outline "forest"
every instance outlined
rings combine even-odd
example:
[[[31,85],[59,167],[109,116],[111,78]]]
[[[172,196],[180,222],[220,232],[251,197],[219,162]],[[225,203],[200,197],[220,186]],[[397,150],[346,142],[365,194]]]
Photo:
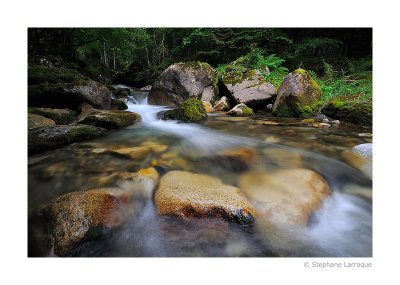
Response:
[[[263,74],[277,87],[289,72],[299,68],[309,70],[322,89],[323,97],[327,100],[336,96],[357,94],[361,98],[372,98],[372,29],[366,28],[224,28],[66,28],[62,29],[30,28],[28,32],[28,51],[30,60],[40,56],[58,56],[64,59],[65,63],[94,78],[111,83],[119,81],[138,87],[153,83],[157,76],[171,64],[182,61],[198,61],[205,62],[222,71],[226,65],[240,57],[247,57],[245,65],[262,71],[262,66],[268,66],[270,74]],[[101,80],[98,75],[103,75]]]

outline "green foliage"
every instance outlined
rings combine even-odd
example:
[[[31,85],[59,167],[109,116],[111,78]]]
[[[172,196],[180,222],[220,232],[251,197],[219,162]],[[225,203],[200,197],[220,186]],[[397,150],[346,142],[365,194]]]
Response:
[[[372,57],[370,56],[359,59],[354,59],[350,61],[349,62],[349,73],[355,73],[365,71],[372,71]]]
[[[314,38],[307,38],[303,40],[295,46],[295,54],[308,54],[314,52],[316,49],[327,50],[337,49],[343,43],[340,41],[335,39],[329,38],[319,38],[321,37],[316,38],[312,37]]]
[[[334,71],[331,65],[326,62],[324,61],[326,60],[323,60],[324,70],[324,72],[326,76],[331,78],[332,77],[334,76]]]
[[[366,71],[339,77],[334,77],[323,79],[316,77],[315,74],[311,74],[313,78],[317,83],[320,87],[322,92],[322,101],[326,102],[333,98],[341,96],[348,97],[352,97],[356,94],[357,101],[361,101],[372,98],[372,71]]]

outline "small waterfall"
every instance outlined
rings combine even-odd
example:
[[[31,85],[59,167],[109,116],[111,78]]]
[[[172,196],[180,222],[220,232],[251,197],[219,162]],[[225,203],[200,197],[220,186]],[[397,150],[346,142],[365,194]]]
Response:
[[[138,113],[142,118],[142,124],[146,127],[156,129],[163,132],[174,135],[183,139],[183,146],[194,147],[201,150],[205,153],[210,153],[220,149],[231,147],[245,143],[250,143],[252,140],[241,137],[226,135],[214,130],[202,126],[198,124],[182,123],[172,120],[163,120],[158,118],[158,114],[172,109],[170,107],[154,105],[149,105],[147,100],[148,92],[141,91],[124,85],[115,85],[115,87],[124,88],[129,88],[131,91],[131,95],[127,98],[126,103],[128,107],[127,111]]]

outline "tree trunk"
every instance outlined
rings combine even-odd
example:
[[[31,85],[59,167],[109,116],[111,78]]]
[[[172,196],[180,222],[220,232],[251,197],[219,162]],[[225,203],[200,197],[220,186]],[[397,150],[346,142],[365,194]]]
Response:
[[[114,72],[116,69],[116,61],[115,48],[113,49],[114,61]]]

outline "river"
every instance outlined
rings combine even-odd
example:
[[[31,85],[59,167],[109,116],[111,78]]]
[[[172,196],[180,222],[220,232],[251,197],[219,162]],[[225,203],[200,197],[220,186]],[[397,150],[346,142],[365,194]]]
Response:
[[[98,239],[83,245],[73,252],[71,256],[97,256],[162,257],[166,256],[183,257],[195,256],[210,257],[229,257],[233,256],[252,257],[295,256],[345,256],[356,257],[372,256],[372,179],[348,164],[340,153],[358,144],[371,142],[370,128],[341,123],[337,128],[324,129],[295,125],[299,120],[272,117],[265,112],[258,112],[251,118],[230,117],[220,112],[210,114],[206,121],[197,124],[160,120],[160,114],[168,107],[147,105],[147,93],[131,87],[131,96],[127,98],[128,111],[139,113],[143,119],[141,123],[115,132],[108,136],[87,142],[81,142],[28,157],[28,212],[29,216],[38,206],[62,194],[98,187],[102,178],[119,171],[135,171],[158,163],[154,161],[162,161],[161,154],[151,154],[139,160],[133,160],[111,155],[93,153],[94,148],[130,147],[152,143],[168,146],[167,153],[173,153],[174,162],[163,169],[178,169],[218,177],[226,184],[239,186],[240,166],[223,167],[201,158],[209,157],[221,151],[238,147],[250,149],[258,154],[258,160],[246,170],[258,173],[270,173],[277,170],[297,168],[300,160],[302,168],[310,169],[318,173],[327,181],[332,192],[312,215],[305,227],[284,225],[269,227],[256,219],[254,227],[246,228],[217,219],[191,219],[183,220],[179,217],[163,216],[158,215],[152,199],[146,201],[141,211],[133,216],[119,228],[106,232]],[[274,121],[280,125],[264,125],[265,120]]]

